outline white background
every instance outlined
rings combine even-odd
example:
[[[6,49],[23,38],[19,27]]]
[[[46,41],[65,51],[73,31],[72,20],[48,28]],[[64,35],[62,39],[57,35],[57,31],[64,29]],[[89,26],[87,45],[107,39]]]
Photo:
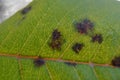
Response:
[[[14,14],[19,10],[23,8],[31,2],[33,0],[0,0],[0,23],[5,20],[7,19]]]

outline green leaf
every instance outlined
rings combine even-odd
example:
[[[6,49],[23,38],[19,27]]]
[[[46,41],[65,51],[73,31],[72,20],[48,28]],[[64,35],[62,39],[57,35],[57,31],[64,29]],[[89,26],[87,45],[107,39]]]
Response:
[[[32,9],[26,15],[22,15],[20,11],[9,19],[1,24],[0,25],[0,73],[3,75],[0,75],[0,79],[5,80],[118,80],[120,79],[119,74],[120,76],[120,69],[118,68],[111,67],[111,61],[115,56],[119,56],[120,54],[119,50],[120,48],[120,32],[119,34],[120,28],[120,16],[120,12],[119,7],[120,9],[120,3],[114,0],[63,0],[54,0],[56,1],[50,0],[35,0],[28,6],[32,6]],[[102,34],[103,38],[103,42],[100,44],[91,42],[91,37],[86,35],[82,35],[75,30],[75,22],[79,22],[83,20],[83,19],[87,18],[91,20],[94,24],[94,33],[98,34]],[[65,40],[62,46],[61,51],[53,50],[50,48],[48,44],[51,39],[51,35],[54,29],[56,29],[56,28],[61,32],[62,36]],[[46,64],[43,66],[39,68],[35,68],[35,67],[32,60],[29,59],[35,59],[34,58],[30,56],[35,56],[33,57],[40,56],[46,60]],[[81,50],[79,54],[75,54],[75,52],[71,50],[74,43],[79,42],[84,43],[85,47]],[[65,61],[77,63],[77,66],[69,66],[63,63],[65,62]],[[94,65],[93,67],[91,64],[92,62]],[[3,56],[8,56],[6,57],[1,57]]]
[[[120,70],[119,68],[115,68],[104,66],[105,67],[99,66],[92,66],[88,64],[78,64],[75,66],[70,66],[62,62],[54,61],[46,61],[46,64],[40,67],[35,67],[34,63],[33,65],[33,60],[29,59],[21,59],[6,57],[0,57],[0,73],[1,71],[0,79],[5,80],[119,80],[120,78]]]

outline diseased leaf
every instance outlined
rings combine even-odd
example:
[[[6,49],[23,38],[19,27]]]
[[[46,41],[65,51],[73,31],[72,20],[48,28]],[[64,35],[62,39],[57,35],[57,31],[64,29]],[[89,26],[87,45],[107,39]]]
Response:
[[[27,7],[31,7],[26,13],[26,9],[24,14],[21,13],[25,8],[17,13],[9,19],[4,22],[0,25],[0,79],[5,80],[120,80],[120,68],[118,68],[111,66],[111,63],[115,57],[120,55],[120,32],[119,34],[120,28],[120,12],[119,7],[120,9],[120,3],[114,0],[63,0],[35,0]],[[41,56],[40,60],[44,62],[39,61],[41,66],[35,67],[34,61],[37,57]],[[73,50],[73,46],[77,43],[84,44],[84,47],[79,46]],[[53,38],[53,31],[57,29],[58,36]],[[77,25],[79,22],[82,24],[82,27]],[[80,34],[84,32],[80,30],[85,30],[86,34]],[[51,49],[50,42],[55,49]],[[80,31],[76,30],[76,24],[78,29],[79,27]],[[80,53],[75,55],[75,52]],[[62,42],[60,40],[62,36]],[[118,61],[117,63],[119,63],[119,59]]]
[[[21,59],[6,57],[0,57],[0,70],[2,74],[0,75],[0,79],[5,80],[67,80],[65,79],[70,80],[119,80],[120,78],[120,70],[119,68],[107,67],[103,66],[105,67],[99,66],[95,66],[93,67],[88,64],[78,64],[75,66],[69,66],[64,63],[65,62],[51,61],[46,61],[45,65],[44,65],[40,67],[35,67],[33,63],[33,60],[29,59]]]
[[[117,1],[111,0],[109,2],[109,4],[107,0],[102,0],[98,1],[94,0],[91,1],[87,0],[82,1],[80,0],[70,0],[72,1],[66,0],[63,1],[59,0],[54,1],[42,0],[35,0],[28,6],[32,6],[31,11],[28,12],[23,20],[21,20],[23,17],[20,10],[20,12],[19,12],[8,20],[4,22],[0,25],[0,52],[2,52],[10,54],[29,55],[37,56],[58,58],[75,60],[80,61],[86,62],[92,61],[90,62],[105,63],[110,63],[113,57],[120,54],[118,51],[120,48],[119,46],[120,42],[120,32],[119,34],[120,27],[119,29],[120,22],[119,24],[120,19],[118,18],[120,13],[118,7],[120,7],[119,3]],[[91,41],[91,37],[86,35],[79,34],[75,29],[75,27],[74,23],[78,22],[82,22],[86,18],[91,21],[94,26],[94,34],[102,34],[103,41],[101,44],[93,43]],[[50,46],[48,45],[51,39],[51,35],[54,29],[58,29],[62,34],[64,41],[61,47],[61,51],[57,51],[51,50]],[[81,42],[85,44],[85,48],[81,50],[79,55],[74,54],[75,52],[71,50],[72,46],[77,42]],[[110,11],[113,10],[112,12]]]

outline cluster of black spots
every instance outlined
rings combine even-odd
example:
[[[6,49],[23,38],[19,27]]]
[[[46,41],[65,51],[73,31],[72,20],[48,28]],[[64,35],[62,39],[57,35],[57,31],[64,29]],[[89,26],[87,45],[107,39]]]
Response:
[[[76,66],[77,64],[76,63],[66,62],[64,63],[67,64],[69,66]]]
[[[120,55],[119,57],[115,57],[112,61],[113,62],[111,62],[113,66],[120,67]]]
[[[39,67],[45,64],[45,61],[41,59],[38,58],[33,61],[35,62],[33,62],[36,67]]]
[[[84,44],[82,43],[76,43],[72,46],[72,50],[76,53],[79,53],[82,49],[84,46]]]
[[[84,19],[82,22],[78,23],[76,23],[76,28],[79,33],[84,34],[88,34],[88,31],[92,31],[94,26],[94,24],[88,19]]]
[[[49,45],[50,45],[50,47],[54,50],[61,50],[62,42],[61,36],[62,36],[60,32],[59,33],[58,29],[54,29],[56,30],[53,30],[52,35],[52,39]]]
[[[101,34],[94,34],[96,35],[92,36],[92,42],[99,42],[97,43],[101,44],[103,40],[103,38]]]
[[[98,42],[100,45],[103,41],[103,39],[102,34],[95,34],[94,31],[94,23],[92,22],[88,19],[85,19],[80,22],[76,23],[76,28],[78,32],[82,34],[86,34],[92,38],[92,42]]]
[[[21,12],[24,16],[26,14],[33,8],[31,6],[27,6],[29,7],[25,7]]]

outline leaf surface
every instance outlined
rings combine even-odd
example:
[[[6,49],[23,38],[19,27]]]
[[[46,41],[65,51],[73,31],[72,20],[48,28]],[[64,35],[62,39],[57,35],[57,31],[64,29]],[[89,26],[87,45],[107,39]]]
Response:
[[[120,55],[119,48],[120,50],[120,32],[119,34],[120,28],[120,12],[119,7],[120,9],[120,3],[114,0],[78,0],[63,0],[65,1],[59,0],[35,0],[28,6],[32,6],[32,9],[26,15],[22,15],[20,11],[9,19],[1,24],[0,25],[0,56],[1,54],[0,61],[0,71],[3,75],[0,75],[0,79],[7,80],[43,80],[119,80],[120,70],[119,68],[114,68],[110,66],[111,62],[112,59],[116,56]],[[77,22],[81,22],[84,18],[85,20],[86,18],[90,20],[94,23],[94,33],[97,34],[102,34],[103,38],[103,42],[100,44],[91,42],[91,38],[90,36],[78,33],[75,29],[75,25],[73,25]],[[62,46],[61,51],[53,50],[49,47],[49,41],[50,43],[52,33],[54,29],[58,29],[61,33],[64,40],[64,42]],[[25,59],[17,57],[20,56],[40,56],[43,58],[50,58],[50,60],[46,60],[46,64],[43,66],[39,68],[35,68],[34,63],[33,65],[33,60],[25,58]],[[77,54],[72,50],[72,46],[77,42],[84,43],[85,47],[81,50],[79,54]],[[64,59],[65,60],[77,62],[77,66],[73,67],[74,66],[69,66],[65,64],[64,63]],[[105,66],[103,67],[99,65],[92,66],[91,67],[90,62],[94,64],[100,64]],[[2,57],[4,53],[8,57]],[[57,59],[58,59],[63,60],[62,62],[57,61]],[[52,59],[56,59],[55,61],[52,61]],[[15,56],[9,56],[11,55],[17,55]],[[78,62],[84,62],[80,64]],[[109,65],[105,67],[106,64]],[[88,63],[86,64],[83,63]]]

